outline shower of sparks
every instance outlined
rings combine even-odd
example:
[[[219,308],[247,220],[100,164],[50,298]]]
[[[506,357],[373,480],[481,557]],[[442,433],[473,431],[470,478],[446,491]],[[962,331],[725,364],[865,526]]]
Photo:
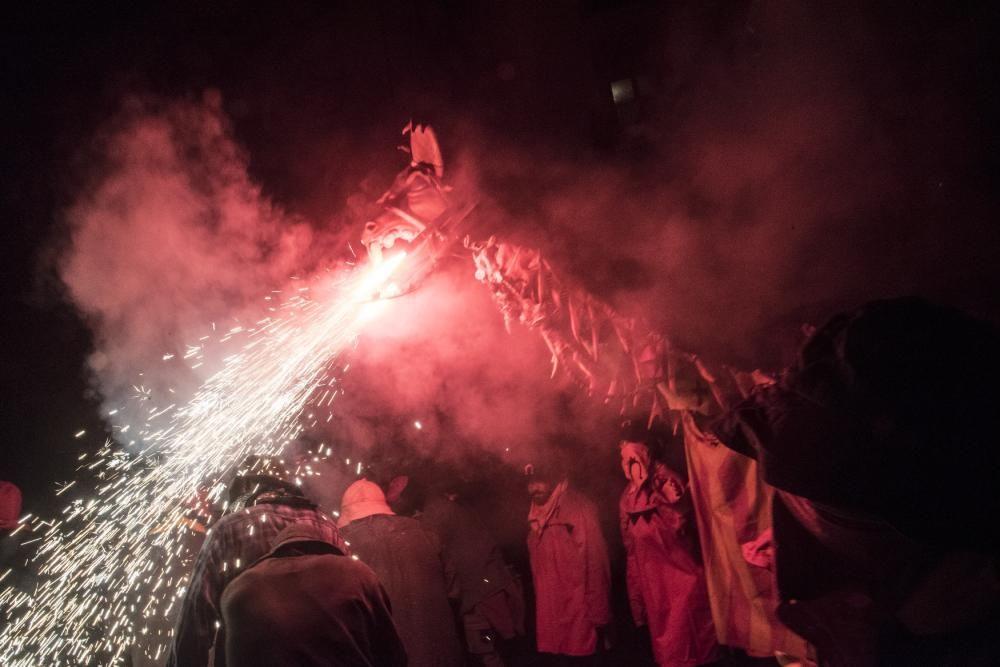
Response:
[[[305,412],[327,408],[332,397],[317,405],[332,367],[350,347],[362,328],[385,304],[370,301],[405,257],[401,254],[372,268],[352,272],[337,286],[329,303],[311,299],[303,289],[271,310],[273,314],[245,331],[240,326],[220,333],[226,339],[236,336],[246,341],[196,392],[188,404],[153,406],[150,388],[134,385],[136,401],[146,401],[144,418],[117,428],[122,448],[108,442],[94,455],[82,457],[78,470],[93,490],[88,497],[75,499],[52,521],[33,520],[29,528],[42,538],[37,553],[39,585],[27,594],[12,587],[0,589],[0,608],[7,625],[0,637],[0,663],[5,666],[119,664],[134,646],[141,646],[147,659],[163,660],[173,618],[187,584],[190,548],[195,532],[192,511],[220,500],[226,486],[221,481],[250,455],[275,456],[302,432]],[[190,346],[183,358],[200,364],[203,345]],[[59,495],[77,484],[75,480],[59,488]],[[307,465],[301,474],[312,474]]]

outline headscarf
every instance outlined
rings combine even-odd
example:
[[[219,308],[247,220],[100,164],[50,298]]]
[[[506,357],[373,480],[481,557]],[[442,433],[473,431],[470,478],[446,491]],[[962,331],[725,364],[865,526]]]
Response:
[[[552,517],[558,507],[560,498],[565,492],[568,487],[568,480],[564,479],[555,486],[549,497],[544,504],[540,505],[532,503],[530,507],[528,520],[531,528],[537,532],[541,532]]]

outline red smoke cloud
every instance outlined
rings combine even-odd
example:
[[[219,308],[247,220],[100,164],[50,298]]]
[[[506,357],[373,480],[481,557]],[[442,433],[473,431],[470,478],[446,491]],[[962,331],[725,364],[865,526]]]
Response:
[[[536,146],[525,148],[506,135],[473,149],[482,188],[497,205],[484,227],[503,236],[525,237],[545,249],[564,271],[624,309],[651,317],[684,347],[741,365],[776,364],[778,328],[794,328],[804,320],[822,321],[840,309],[871,299],[915,293],[997,315],[984,285],[1000,244],[974,184],[963,182],[962,174],[979,157],[969,138],[974,119],[962,113],[969,101],[958,97],[960,65],[948,40],[962,34],[963,25],[942,27],[941,38],[915,62],[905,54],[921,44],[908,44],[897,34],[906,27],[882,24],[877,12],[855,7],[824,8],[785,2],[761,2],[719,16],[696,5],[672,11],[659,41],[650,44],[648,60],[662,77],[646,85],[655,90],[645,120],[628,130],[634,137],[626,160],[592,155],[585,145],[561,154]]]
[[[307,224],[290,216],[271,203],[247,174],[247,158],[233,141],[217,95],[207,94],[201,103],[162,103],[134,100],[103,130],[86,165],[91,185],[68,211],[70,243],[60,259],[59,272],[73,301],[89,322],[95,334],[95,351],[90,360],[99,393],[116,406],[132,384],[141,383],[161,390],[186,386],[197,379],[181,365],[163,363],[164,354],[182,355],[187,344],[195,344],[217,324],[220,330],[259,311],[262,297],[283,284],[319,254],[322,243]]]
[[[246,154],[235,143],[217,97],[209,95],[200,103],[131,102],[98,139],[90,189],[82,193],[68,215],[72,240],[60,262],[60,274],[73,300],[95,331],[95,351],[90,360],[96,387],[110,409],[121,405],[139,383],[157,391],[176,390],[170,401],[182,402],[213,367],[211,360],[195,372],[180,360],[188,344],[196,344],[218,324],[218,332],[260,317],[264,296],[286,284],[293,273],[303,277],[342,256],[355,228],[348,225],[321,233],[273,204],[248,174]],[[566,388],[549,378],[550,356],[539,337],[518,327],[508,335],[486,289],[474,280],[472,261],[463,257],[434,276],[417,293],[389,302],[380,318],[371,323],[351,360],[352,369],[333,408],[350,450],[367,455],[375,444],[403,443],[453,460],[482,447],[519,461],[530,458],[547,436],[571,429],[582,432],[579,414],[559,391]],[[356,218],[364,207],[353,197],[350,203]]]
[[[550,378],[550,355],[540,336],[517,325],[508,335],[487,290],[473,279],[471,261],[458,261],[430,278],[417,292],[392,302],[362,336],[344,383],[346,395],[334,408],[363,452],[375,442],[404,441],[425,455],[430,454],[455,461],[480,447],[515,462],[529,461],[550,438],[569,433],[584,434],[593,423],[575,389]]]
[[[766,1],[706,19],[694,6],[673,11],[659,41],[650,42],[647,59],[656,73],[654,106],[630,133],[639,148],[622,160],[564,144],[526,146],[517,132],[478,130],[476,114],[437,128],[445,144],[449,181],[480,194],[473,236],[505,238],[542,247],[556,267],[623,310],[649,317],[685,348],[742,365],[774,364],[776,328],[825,318],[843,306],[900,293],[918,293],[974,307],[990,296],[982,279],[996,263],[996,229],[982,224],[979,206],[957,175],[972,157],[960,105],[952,103],[948,44],[929,50],[923,69],[912,63],[905,44],[893,51],[884,38],[898,33],[880,24],[877,12]],[[281,212],[247,175],[247,157],[235,146],[217,102],[130,107],[102,137],[99,176],[71,212],[74,245],[61,266],[71,294],[98,331],[95,361],[106,395],[134,381],[132,372],[202,334],[207,322],[238,314],[262,294],[335,253],[360,229],[346,224],[329,237]],[[363,339],[349,380],[358,390],[341,405],[341,415],[354,414],[352,438],[372,441],[363,418],[385,408],[399,415],[421,413],[431,432],[446,414],[448,437],[482,440],[501,449],[563,424],[567,418],[548,377],[548,355],[533,334],[503,334],[487,296],[471,279],[471,268],[461,265],[388,310],[395,319]],[[395,136],[356,159],[342,153],[343,129],[328,128],[308,144],[333,146],[337,170],[325,169],[326,181],[296,189],[309,201],[321,199],[332,172],[364,192],[329,208],[362,222],[362,209],[389,184],[391,169],[371,169],[373,153],[388,165]],[[299,154],[283,154],[301,175],[311,171]],[[285,149],[271,147],[270,165]]]

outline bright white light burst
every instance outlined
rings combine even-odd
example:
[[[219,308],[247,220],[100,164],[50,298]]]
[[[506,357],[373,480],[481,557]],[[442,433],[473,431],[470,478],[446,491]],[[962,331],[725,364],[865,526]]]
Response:
[[[307,404],[326,409],[337,392],[321,392],[328,367],[344,353],[381,305],[369,302],[404,259],[402,253],[376,266],[353,272],[336,287],[329,303],[304,297],[301,290],[253,328],[227,330],[220,340],[246,340],[240,351],[226,358],[220,370],[205,381],[187,404],[147,407],[143,422],[118,429],[123,446],[136,441],[142,449],[124,449],[108,443],[94,455],[82,457],[80,471],[94,487],[93,496],[73,500],[55,521],[34,520],[30,528],[43,539],[38,551],[40,583],[31,595],[7,587],[0,594],[0,609],[9,621],[0,639],[0,664],[10,667],[65,664],[112,664],[120,662],[133,644],[140,643],[153,660],[162,659],[169,639],[171,621],[187,584],[188,550],[193,532],[185,517],[205,480],[219,480],[250,455],[274,456],[302,431],[300,417]],[[199,363],[201,345],[191,346],[183,357],[195,366]],[[208,501],[217,501],[225,489],[220,482],[210,489]],[[148,388],[135,386],[138,400],[148,399]]]

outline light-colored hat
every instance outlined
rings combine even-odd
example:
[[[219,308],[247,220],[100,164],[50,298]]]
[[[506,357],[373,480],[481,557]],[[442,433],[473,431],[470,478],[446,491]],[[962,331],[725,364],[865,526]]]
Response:
[[[358,480],[349,486],[342,496],[340,515],[338,522],[338,527],[345,526],[353,521],[377,514],[395,514],[386,502],[385,495],[379,486],[369,480]]]

